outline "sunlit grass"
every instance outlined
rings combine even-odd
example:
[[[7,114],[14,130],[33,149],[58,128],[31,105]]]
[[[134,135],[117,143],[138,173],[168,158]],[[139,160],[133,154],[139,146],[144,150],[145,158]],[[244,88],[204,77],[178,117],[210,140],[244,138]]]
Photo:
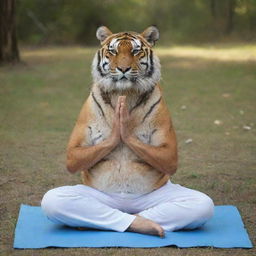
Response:
[[[73,47],[53,47],[37,48],[33,49],[27,48],[23,48],[21,52],[21,56],[25,58],[30,57],[42,57],[46,58],[54,56],[65,56],[63,57],[72,56],[78,56],[85,53],[91,52],[91,48],[88,48],[76,46],[77,47],[71,46]]]
[[[246,44],[242,45],[232,45],[228,46],[224,45],[190,46],[183,46],[161,47],[156,47],[156,53],[161,57],[165,57],[169,56],[187,58],[198,58],[221,61],[235,61],[239,62],[252,61],[256,61],[256,44]],[[41,59],[53,58],[55,57],[59,59],[64,58],[74,58],[78,57],[82,54],[86,54],[96,52],[97,48],[86,48],[78,46],[76,47],[53,47],[33,49],[24,48],[21,53],[22,58],[25,60],[43,58]]]
[[[158,56],[170,56],[186,58],[200,58],[208,60],[227,61],[238,61],[236,62],[256,61],[256,44],[251,45],[243,45],[226,47],[220,46],[212,46],[202,47],[188,46],[176,46],[168,48],[161,48],[157,49]]]

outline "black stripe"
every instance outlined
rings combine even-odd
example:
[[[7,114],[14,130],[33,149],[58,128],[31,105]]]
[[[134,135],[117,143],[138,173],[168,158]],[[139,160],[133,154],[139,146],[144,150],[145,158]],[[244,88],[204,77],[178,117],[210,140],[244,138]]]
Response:
[[[154,71],[153,58],[153,53],[151,49],[150,50],[150,56],[149,54],[150,60],[150,67],[147,75],[151,77]]]
[[[105,104],[109,104],[114,110],[114,107],[113,107],[109,93],[110,92],[106,92],[101,89],[100,91],[101,95],[101,96]]]
[[[137,47],[134,48],[138,50],[142,50],[142,45],[140,45],[136,42],[138,40],[136,39],[131,39],[131,40],[135,45],[136,46],[138,47],[136,48]],[[139,49],[138,48],[139,45]],[[139,39],[139,41],[140,41],[140,40]]]
[[[158,130],[156,129],[154,129],[151,134],[151,136]]]
[[[128,34],[128,36],[134,39],[141,41],[138,37],[131,35],[133,34]]]
[[[116,41],[117,42],[123,39],[124,38],[117,38]]]
[[[93,92],[92,91],[92,96],[95,102],[99,108],[102,114],[102,116],[106,117],[105,116],[105,115],[101,106],[97,100],[96,99]]]
[[[148,144],[151,144],[152,136],[157,130],[158,129],[154,129],[151,134],[149,138],[149,140]]]
[[[131,108],[130,113],[136,108],[142,104],[144,103],[144,105],[145,105],[151,95],[155,88],[154,86],[153,88],[152,88],[146,92],[141,95],[138,99],[135,105]]]
[[[97,55],[98,58],[97,69],[101,76],[104,77],[105,75],[102,71],[100,66],[101,58],[100,51],[102,50],[98,50]]]
[[[97,140],[102,137],[102,134],[99,135],[99,136],[93,139],[93,140]]]
[[[93,127],[89,126],[88,127],[90,131],[90,138],[92,135],[92,128]]]
[[[102,67],[105,71],[105,67],[108,63],[108,62],[104,62],[102,66]]]
[[[109,50],[110,44],[112,41],[112,40],[116,39],[116,41],[114,42],[116,42],[126,39],[126,38],[127,37],[123,36],[118,38],[113,38],[108,44],[107,46]]]
[[[146,69],[148,73],[149,71],[148,72],[149,66],[149,62],[150,62],[149,58],[150,52],[149,54],[149,49],[147,48],[145,48],[145,53],[146,51],[145,55],[147,59],[146,61],[147,63],[147,69]],[[145,74],[148,75],[148,74],[149,73]]]
[[[144,62],[139,63],[142,65],[145,65],[146,67],[146,71],[148,68],[148,63]]]
[[[139,60],[140,60],[145,57],[146,53],[145,54],[145,49],[142,49],[142,53],[140,57],[139,55]]]
[[[100,161],[100,162],[109,161],[109,159],[107,158],[102,158]]]
[[[142,124],[144,122],[148,115],[152,112],[154,108],[161,100],[161,95],[160,97],[151,107],[144,117],[142,121]]]
[[[110,51],[112,51],[109,49],[116,50],[114,48],[110,48],[110,43],[113,42],[111,41],[115,39],[114,37],[107,45],[107,50]],[[117,39],[116,39],[115,43],[123,39],[119,38]]]
[[[130,39],[128,40],[132,40],[134,39],[138,40],[143,44],[141,45],[145,45],[138,37],[131,35],[133,34],[127,33],[123,33],[125,34],[122,34],[118,36],[116,38],[112,38],[117,40],[115,41],[125,40]]]
[[[92,139],[93,146],[94,144],[95,146],[95,143],[98,139],[102,137],[102,134],[101,134],[97,137]]]
[[[132,39],[130,38],[135,39],[139,39],[137,38],[131,34],[127,32],[126,32],[120,37],[124,37],[126,39]]]

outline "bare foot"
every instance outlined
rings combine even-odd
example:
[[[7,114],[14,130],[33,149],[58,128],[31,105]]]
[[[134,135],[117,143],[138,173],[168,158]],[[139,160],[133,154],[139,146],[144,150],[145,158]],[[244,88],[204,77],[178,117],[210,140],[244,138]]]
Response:
[[[145,218],[138,215],[136,215],[136,217],[129,227],[128,227],[127,231],[135,232],[140,233],[154,235],[158,236],[163,237],[165,236],[163,228],[158,224],[150,220]]]

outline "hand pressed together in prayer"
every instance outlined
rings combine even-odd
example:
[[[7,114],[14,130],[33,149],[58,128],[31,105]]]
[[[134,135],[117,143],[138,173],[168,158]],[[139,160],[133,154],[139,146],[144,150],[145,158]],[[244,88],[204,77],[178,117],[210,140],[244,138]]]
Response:
[[[111,136],[113,140],[113,143],[117,145],[120,141],[123,141],[125,143],[132,134],[131,131],[129,124],[130,122],[130,116],[126,103],[126,96],[119,96],[118,101],[116,105],[115,112],[115,117],[113,121],[113,124]]]

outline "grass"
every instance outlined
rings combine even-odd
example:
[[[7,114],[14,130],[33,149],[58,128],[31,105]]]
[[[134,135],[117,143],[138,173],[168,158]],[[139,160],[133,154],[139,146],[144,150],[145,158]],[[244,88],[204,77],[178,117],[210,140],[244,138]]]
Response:
[[[58,48],[23,49],[21,55],[25,65],[0,67],[0,138],[1,142],[0,155],[0,188],[1,202],[0,206],[1,236],[0,255],[64,255],[176,255],[256,255],[256,250],[200,248],[180,249],[174,247],[149,249],[120,249],[116,248],[104,249],[79,248],[73,249],[12,250],[13,235],[20,204],[39,205],[43,194],[51,188],[64,185],[80,183],[80,176],[68,174],[65,168],[65,147],[82,104],[89,92],[91,83],[90,66],[95,49],[75,47]],[[253,244],[256,240],[256,225],[255,221],[256,205],[255,191],[256,185],[256,135],[255,111],[256,85],[256,45],[208,45],[199,47],[188,46],[156,49],[162,64],[162,84],[165,99],[171,111],[179,142],[179,170],[171,179],[175,182],[205,192],[213,198],[216,205],[229,204],[238,206]],[[251,127],[251,130],[244,130],[245,125]],[[186,139],[192,139],[192,143],[186,143]],[[214,124],[215,120],[219,120],[220,125]]]

